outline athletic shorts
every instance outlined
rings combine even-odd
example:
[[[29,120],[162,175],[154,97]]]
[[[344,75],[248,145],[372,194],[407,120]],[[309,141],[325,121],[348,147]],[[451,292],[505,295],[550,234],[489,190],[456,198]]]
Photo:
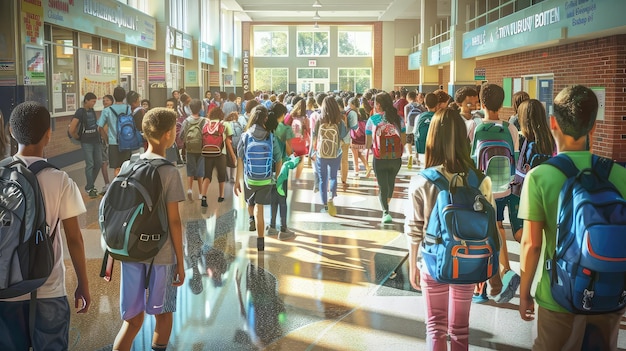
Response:
[[[109,148],[109,168],[114,168],[112,169],[120,168],[125,161],[130,160],[132,152],[131,150],[127,150],[121,151],[119,150],[118,145],[109,145],[108,150]]]
[[[507,196],[499,199],[495,199],[496,205],[496,216],[497,221],[504,221],[504,210],[505,206],[508,208],[509,218],[513,234],[523,227],[523,220],[518,218],[519,203],[520,199],[517,195],[511,194]]]
[[[226,167],[227,169],[226,155],[222,154],[217,157],[204,157],[204,178],[208,178],[211,183],[213,180],[213,169],[217,170],[217,179],[220,184],[226,181]]]
[[[406,143],[409,144],[413,145],[415,141],[414,136],[414,134],[406,134]]]
[[[272,189],[274,186],[274,184],[270,184],[259,186],[251,185],[249,186],[244,180],[244,194],[247,204],[251,206],[257,204],[266,205],[271,204],[271,199]]]
[[[149,263],[133,262],[121,262],[120,306],[120,312],[123,320],[129,320],[143,312],[153,315],[161,314],[176,311],[176,307],[177,287],[172,285],[175,278],[176,264],[164,265],[153,264],[147,291],[145,287],[146,278],[150,265]]]
[[[29,327],[29,310],[30,300],[13,302],[0,301],[0,350],[28,350],[31,345],[34,350],[68,350],[69,329],[70,319],[70,309],[67,297],[62,297],[37,299],[35,326],[34,334],[35,338],[32,344],[30,340]]]

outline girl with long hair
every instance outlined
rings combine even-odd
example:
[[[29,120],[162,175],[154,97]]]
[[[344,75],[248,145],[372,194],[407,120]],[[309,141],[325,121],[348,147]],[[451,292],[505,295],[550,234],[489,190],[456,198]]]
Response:
[[[322,102],[321,107],[321,115],[315,126],[312,136],[313,146],[315,150],[315,163],[319,180],[318,187],[322,203],[326,212],[332,216],[336,216],[336,209],[333,200],[337,195],[337,173],[340,165],[342,154],[341,141],[347,133],[347,128],[344,121],[344,115],[340,110],[336,100],[331,96],[326,96]]]
[[[405,231],[410,239],[409,250],[409,278],[411,286],[417,290],[421,290],[425,299],[427,318],[426,317],[427,350],[447,350],[449,337],[452,350],[468,350],[470,308],[475,284],[449,284],[436,282],[420,259],[419,249],[439,193],[437,185],[419,175],[412,177],[409,188],[409,196],[410,206],[406,207]],[[471,158],[465,123],[458,111],[448,108],[437,110],[432,120],[426,141],[425,168],[433,167],[450,182],[456,173],[466,178],[471,172],[480,178],[482,173],[477,170]],[[479,186],[479,190],[495,208],[490,177],[484,177]]]
[[[349,99],[348,105],[350,109],[347,115],[348,126],[350,130],[351,140],[350,146],[352,151],[354,166],[354,177],[359,178],[359,160],[361,160],[366,170],[366,174],[370,173],[370,167],[364,153],[365,149],[364,136],[366,123],[369,115],[361,113],[359,107],[360,103],[358,98],[353,97]]]
[[[381,127],[385,124],[391,124],[395,127],[400,138],[400,151],[402,148],[406,141],[404,120],[398,114],[396,109],[393,105],[391,96],[388,93],[382,92],[375,95],[375,109],[376,113],[368,119],[366,126],[366,144],[368,149],[372,147],[373,143],[373,138],[376,138],[376,129]],[[387,159],[374,157],[372,167],[376,176],[379,189],[379,200],[383,210],[382,223],[392,223],[392,218],[389,211],[389,203],[393,195],[393,191],[395,186],[395,180],[402,164],[401,155],[401,151],[396,158]]]
[[[224,201],[224,188],[227,175],[227,157],[231,158],[232,163],[235,163],[235,153],[232,144],[232,136],[233,132],[229,123],[224,123],[224,114],[221,109],[215,108],[210,111],[202,131],[204,135],[205,131],[222,130],[223,143],[221,153],[217,156],[205,157],[204,162],[204,175],[202,185],[202,194],[201,207],[208,207],[207,198],[207,194],[208,188],[213,177],[214,168],[217,172],[219,194],[216,202],[220,203]]]
[[[532,153],[551,156],[556,154],[556,144],[547,122],[546,117],[546,111],[542,102],[536,99],[528,99],[520,103],[517,109],[517,116],[520,127],[520,159],[526,151],[527,145],[531,142],[536,143]],[[513,236],[516,241],[521,242],[523,227],[513,233]],[[517,186],[521,189],[523,181],[518,184],[513,184],[514,190]],[[510,196],[517,196],[514,193]]]
[[[299,180],[303,170],[304,163],[303,162],[304,155],[309,154],[310,142],[310,122],[308,117],[306,100],[298,97],[290,113],[287,114],[284,119],[284,124],[290,127],[293,132],[293,138],[290,140],[292,149],[295,155],[301,157],[296,170],[295,178]]]
[[[265,225],[263,211],[263,206],[271,204],[271,193],[274,186],[271,173],[266,179],[250,179],[244,175],[244,165],[246,161],[250,156],[247,153],[248,140],[254,139],[258,141],[272,139],[272,161],[275,170],[280,170],[282,166],[282,156],[278,140],[270,135],[276,130],[278,123],[276,114],[269,114],[267,108],[260,103],[251,110],[246,131],[242,136],[242,139],[237,148],[238,161],[237,162],[237,175],[233,190],[236,196],[243,192],[248,207],[249,221],[249,231],[253,231],[257,230],[257,251],[264,251],[264,245]],[[242,178],[244,184],[242,189],[241,182]]]

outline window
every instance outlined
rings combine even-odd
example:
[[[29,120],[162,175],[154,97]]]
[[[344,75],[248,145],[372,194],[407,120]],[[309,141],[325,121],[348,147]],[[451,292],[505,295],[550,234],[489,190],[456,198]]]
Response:
[[[254,90],[271,91],[288,91],[288,68],[254,68]]]
[[[338,73],[338,89],[344,91],[352,91],[358,93],[363,93],[367,90],[371,88],[371,68],[339,68]]]
[[[288,57],[288,31],[254,31],[254,56],[277,57]]]
[[[297,75],[298,79],[328,79],[329,77],[329,69],[327,68],[298,68],[297,71]]]
[[[340,31],[338,33],[338,56],[372,56],[372,31]]]
[[[187,13],[187,0],[170,0],[170,17],[169,22],[170,26],[179,30],[186,33],[187,25],[186,17]]]
[[[312,32],[297,32],[297,56],[329,56],[329,33],[326,31],[316,31]]]

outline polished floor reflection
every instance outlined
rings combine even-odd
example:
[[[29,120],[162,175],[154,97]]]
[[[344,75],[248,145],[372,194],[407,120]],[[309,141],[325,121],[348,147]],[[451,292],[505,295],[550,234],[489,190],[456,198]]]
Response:
[[[202,208],[195,189],[194,200],[181,203],[180,209],[185,231],[186,282],[179,290],[173,330],[168,350],[425,350],[424,299],[408,285],[406,263],[406,241],[402,233],[408,182],[419,170],[407,170],[405,165],[399,175],[390,209],[394,219],[392,224],[381,225],[375,179],[348,178],[347,186],[341,186],[336,202],[338,213],[335,218],[319,212],[322,208],[318,194],[313,193],[311,168],[305,168],[303,179],[290,183],[288,225],[298,235],[295,241],[284,242],[271,237],[266,238],[265,251],[259,254],[256,249],[256,232],[248,232],[248,216],[242,199],[232,196],[232,184],[226,183],[226,202],[217,204],[217,184],[210,184],[209,208]],[[80,218],[86,245],[92,300],[91,312],[84,315],[72,314],[70,337],[71,350],[109,350],[121,323],[119,308],[119,265],[115,269],[112,282],[107,282],[98,277],[102,255],[97,219],[97,209],[100,199],[84,198],[89,211]],[[508,305],[489,304],[472,306],[470,328],[470,350],[529,350],[534,334],[532,323],[522,322],[517,312],[518,299],[514,298]],[[142,329],[135,341],[133,350],[150,350],[154,318],[146,318]],[[85,182],[81,163],[65,169],[82,188]],[[509,239],[513,270],[519,270],[519,244]],[[71,264],[67,264],[67,290],[71,297],[76,284]],[[626,348],[626,336],[620,338],[620,347]],[[269,205],[264,214],[269,223]],[[96,185],[103,185],[100,177]]]

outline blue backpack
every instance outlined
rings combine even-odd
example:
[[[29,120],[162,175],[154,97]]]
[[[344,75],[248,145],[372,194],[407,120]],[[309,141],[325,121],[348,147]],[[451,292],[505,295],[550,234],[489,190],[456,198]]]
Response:
[[[452,284],[466,284],[483,282],[498,272],[499,261],[500,239],[496,224],[495,210],[479,190],[480,182],[484,177],[472,171],[465,177],[459,174],[454,175],[452,182],[448,182],[446,178],[434,168],[428,168],[419,174],[435,184],[439,191],[436,202],[429,219],[424,240],[422,242],[422,256],[430,274],[437,282]]]
[[[555,167],[567,177],[559,195],[558,206],[556,248],[552,258],[546,261],[546,268],[551,280],[551,292],[555,301],[572,313],[581,314],[598,314],[618,311],[626,306],[626,202],[614,185],[608,180],[613,164],[611,160],[592,155],[592,167],[580,171],[568,156],[560,154],[544,162]]]
[[[270,179],[272,175],[273,157],[273,133],[269,133],[269,137],[259,140],[253,137],[251,133],[244,133],[242,137],[245,143],[244,154],[242,158],[244,161],[244,173],[247,178],[253,180],[263,180]]]
[[[144,145],[143,137],[141,133],[137,128],[133,116],[128,105],[126,111],[119,114],[111,107],[111,110],[117,118],[117,133],[118,149],[122,151],[127,150],[134,150],[138,149]]]

